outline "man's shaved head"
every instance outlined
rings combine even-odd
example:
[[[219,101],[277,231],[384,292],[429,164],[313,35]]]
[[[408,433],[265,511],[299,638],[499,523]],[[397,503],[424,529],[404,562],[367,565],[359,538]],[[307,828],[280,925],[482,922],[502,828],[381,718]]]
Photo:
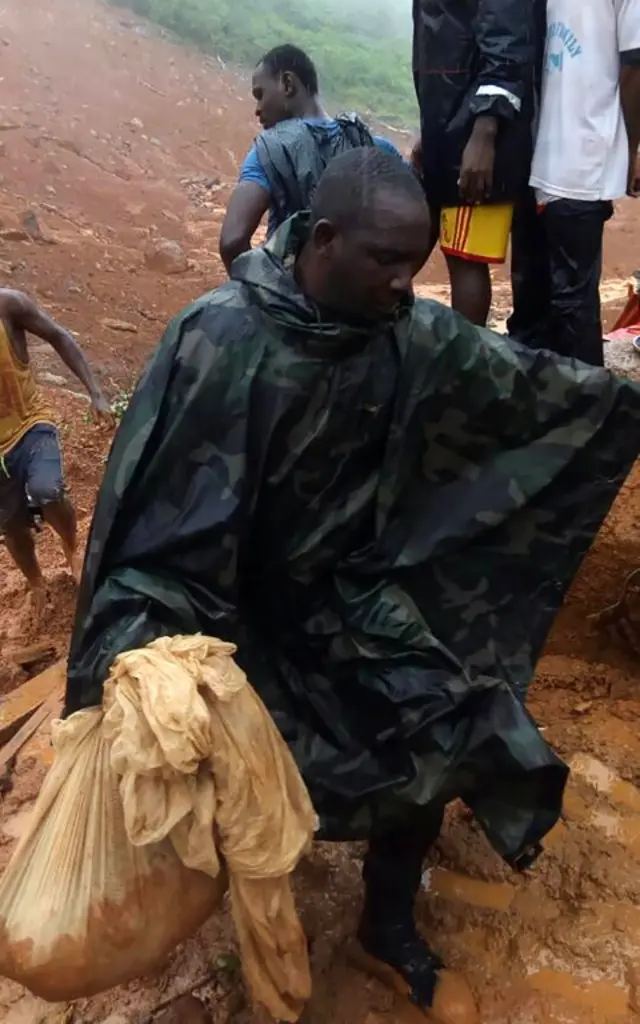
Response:
[[[313,195],[311,204],[312,224],[326,219],[336,226],[360,226],[370,219],[381,192],[392,193],[421,208],[426,206],[425,196],[421,185],[413,171],[398,155],[375,146],[352,149],[334,158],[329,164],[322,175]]]
[[[411,291],[413,278],[425,262],[431,247],[429,212],[422,187],[414,173],[399,156],[376,147],[363,147],[351,150],[334,158],[325,170],[312,197],[310,236],[299,263],[300,279],[307,293],[319,303],[351,318],[374,321],[390,316]]]
[[[255,68],[252,84],[252,92],[256,102],[256,114],[263,128],[267,129],[283,121],[293,117],[316,116],[315,111],[318,106],[318,77],[316,69],[311,59],[303,50],[289,44],[274,48],[264,55]]]

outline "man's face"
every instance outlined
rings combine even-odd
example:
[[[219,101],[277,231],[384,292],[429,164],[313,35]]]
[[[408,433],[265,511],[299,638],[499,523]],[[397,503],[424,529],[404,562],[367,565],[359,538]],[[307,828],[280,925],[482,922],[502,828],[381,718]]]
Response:
[[[256,102],[256,116],[263,129],[267,129],[291,117],[290,98],[290,86],[285,76],[272,77],[260,64],[255,70],[252,81],[252,93]]]
[[[426,204],[389,190],[379,191],[366,226],[337,230],[326,246],[320,246],[322,256],[326,263],[325,288],[328,302],[332,307],[346,315],[374,322],[389,317],[412,289],[412,281],[427,260],[430,249],[430,221]]]

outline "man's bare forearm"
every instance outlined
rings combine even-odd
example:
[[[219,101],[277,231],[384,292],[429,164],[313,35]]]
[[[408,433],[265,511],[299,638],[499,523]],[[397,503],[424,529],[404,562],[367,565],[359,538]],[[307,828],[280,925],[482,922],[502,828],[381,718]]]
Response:
[[[71,335],[60,327],[58,340],[53,345],[62,360],[68,368],[83,385],[92,399],[103,397],[103,392],[88,363],[82,351]]]
[[[35,335],[50,344],[68,368],[86,389],[92,401],[106,401],[101,388],[92,371],[81,349],[71,334],[26,296],[17,293],[13,313],[15,321],[25,332]]]
[[[623,53],[620,77],[620,92],[621,104],[631,152],[635,154],[640,146],[640,57],[638,63],[625,62],[625,56]]]

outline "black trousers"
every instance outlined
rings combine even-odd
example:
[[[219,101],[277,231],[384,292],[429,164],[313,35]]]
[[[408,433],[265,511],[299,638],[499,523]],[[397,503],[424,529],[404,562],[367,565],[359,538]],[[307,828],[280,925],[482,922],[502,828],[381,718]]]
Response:
[[[599,288],[602,269],[602,253],[604,226],[613,213],[613,203],[557,199],[547,204],[540,213],[536,208],[535,198],[532,192],[527,199],[515,207],[512,234],[512,267],[513,313],[508,322],[509,336],[533,348],[544,348],[595,366],[603,366],[604,359]]]
[[[363,874],[365,885],[365,898],[363,920],[365,927],[380,928],[384,929],[396,925],[409,925],[413,920],[415,899],[420,888],[425,856],[438,837],[442,827],[445,805],[433,807],[414,827],[397,828],[393,831],[372,838],[364,861]]]

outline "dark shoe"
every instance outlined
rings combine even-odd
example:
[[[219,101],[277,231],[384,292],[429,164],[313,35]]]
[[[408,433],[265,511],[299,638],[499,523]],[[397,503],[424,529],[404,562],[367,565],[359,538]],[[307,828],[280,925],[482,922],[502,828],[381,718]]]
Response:
[[[440,957],[431,950],[412,924],[392,925],[386,928],[372,928],[363,922],[358,932],[359,948],[354,949],[353,958],[358,966],[410,1001],[430,1021],[440,1024],[478,1024],[477,1008],[469,987],[464,978],[446,969]]]
[[[438,979],[438,972],[444,968],[444,963],[429,947],[421,937],[412,923],[391,925],[387,927],[371,927],[363,922],[358,930],[358,940],[365,954],[376,961],[385,965],[400,976],[405,985],[404,994],[422,1010],[427,1011],[432,1007]]]

